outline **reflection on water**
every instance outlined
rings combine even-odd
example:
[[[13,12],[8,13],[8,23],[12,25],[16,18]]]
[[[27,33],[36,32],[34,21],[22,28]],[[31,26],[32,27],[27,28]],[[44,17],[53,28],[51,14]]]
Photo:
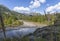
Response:
[[[15,37],[20,37],[26,35],[30,33],[32,33],[37,29],[35,28],[20,28],[16,30],[12,30],[6,31],[6,35],[8,38]],[[0,32],[0,38],[4,37],[3,34],[3,32]]]

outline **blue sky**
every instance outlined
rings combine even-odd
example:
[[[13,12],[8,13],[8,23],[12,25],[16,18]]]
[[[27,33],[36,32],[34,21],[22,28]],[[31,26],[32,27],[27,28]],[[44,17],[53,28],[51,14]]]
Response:
[[[52,12],[59,11],[60,9],[60,0],[0,0],[0,4],[4,5],[10,9],[18,12],[24,12],[28,13],[29,12],[38,12],[43,13],[44,9],[46,12]]]

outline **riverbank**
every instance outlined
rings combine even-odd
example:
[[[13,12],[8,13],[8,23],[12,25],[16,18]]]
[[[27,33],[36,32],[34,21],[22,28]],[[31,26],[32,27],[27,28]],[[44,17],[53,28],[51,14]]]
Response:
[[[19,20],[23,22],[23,26],[35,26],[39,27],[39,26],[43,27],[48,25],[49,24],[45,24],[37,22],[28,21],[24,20]]]

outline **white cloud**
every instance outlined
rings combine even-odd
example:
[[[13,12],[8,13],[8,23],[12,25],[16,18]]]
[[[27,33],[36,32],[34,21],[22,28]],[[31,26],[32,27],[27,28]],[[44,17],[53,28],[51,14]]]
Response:
[[[45,9],[47,10],[45,11],[49,12],[54,10],[54,8],[55,7],[51,6]]]
[[[28,7],[32,8],[36,8],[40,6],[40,2],[36,0],[33,2],[31,1],[30,3],[32,4]]]
[[[60,1],[59,3],[53,6],[50,6],[46,8],[47,13],[48,12],[51,12],[55,10],[60,10]]]
[[[19,11],[17,10],[22,11],[20,10],[25,11],[29,11],[31,10],[27,7],[14,7],[13,10],[16,11],[14,10]]]
[[[31,1],[29,7],[32,8],[37,8],[41,6],[41,3],[45,3],[47,1],[45,0],[33,0],[35,1]]]
[[[41,3],[45,3],[47,1],[45,0],[33,0],[29,3],[31,4],[27,7],[20,7],[22,6],[19,7],[17,6],[13,8],[14,11],[21,12],[30,12],[32,9],[32,12],[34,7],[34,9],[40,7],[41,5]]]
[[[24,13],[28,13],[30,10],[30,8],[26,7],[14,7],[13,10],[17,12]]]
[[[60,1],[56,6],[57,9],[60,9]]]
[[[45,0],[38,0],[42,3],[45,3],[47,1]]]

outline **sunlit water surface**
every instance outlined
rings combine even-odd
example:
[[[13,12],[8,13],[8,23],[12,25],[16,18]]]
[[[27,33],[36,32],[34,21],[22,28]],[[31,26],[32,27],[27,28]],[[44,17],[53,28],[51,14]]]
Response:
[[[16,29],[16,28],[12,30],[10,30],[6,29],[9,31],[6,31],[6,37],[10,38],[13,37],[21,37],[28,34],[32,33],[37,29],[35,28],[20,28]],[[0,32],[0,38],[3,38],[4,37],[3,32]]]

